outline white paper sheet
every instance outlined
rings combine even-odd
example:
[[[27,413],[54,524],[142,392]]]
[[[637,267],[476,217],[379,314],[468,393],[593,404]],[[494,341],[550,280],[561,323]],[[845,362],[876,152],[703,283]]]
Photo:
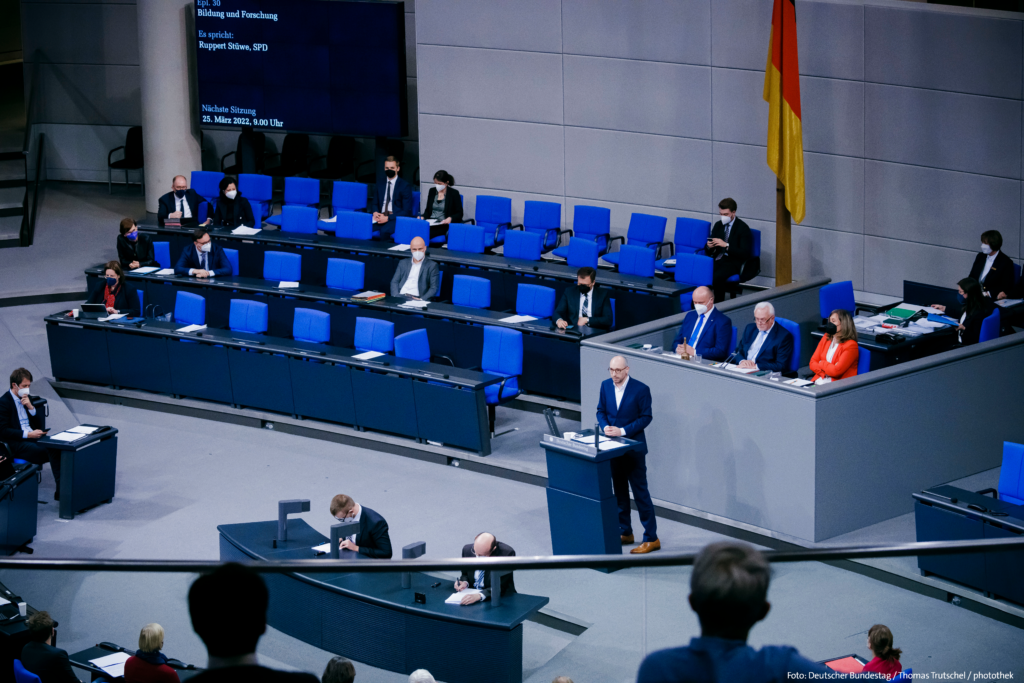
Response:
[[[165,268],[167,269],[162,269],[153,274],[159,276],[165,276],[174,274],[174,270],[170,268]]]
[[[530,321],[537,320],[537,318],[533,316],[525,315],[514,315],[504,318],[500,319],[500,322],[513,323],[526,322]]]
[[[155,272],[159,270],[159,267],[142,267],[129,271],[130,273],[135,274],[146,274]]]
[[[748,374],[753,373],[758,371],[757,367],[753,368],[745,368],[741,367],[737,364],[729,364],[727,367],[728,370],[739,372],[744,374]]]
[[[280,281],[278,287],[278,288],[283,289],[288,289],[297,288],[301,285],[299,282],[291,281]]]
[[[410,300],[398,305],[401,308],[422,309],[427,307],[430,303],[428,301],[416,300]]]
[[[376,358],[385,355],[384,353],[373,351],[368,351],[356,355],[352,357],[360,360],[367,360]]]
[[[244,226],[240,226],[232,230],[231,234],[249,236],[254,235],[261,232],[261,228],[248,227]]]
[[[444,222],[441,220],[436,220],[430,219],[429,218],[428,223],[430,226],[434,226],[442,224]]]
[[[477,589],[467,588],[460,592],[451,594],[445,601],[446,604],[461,604],[462,599],[468,595],[482,595],[482,591]]]
[[[177,328],[176,332],[183,333],[190,333],[206,329],[206,325],[189,325],[178,329]]]
[[[322,554],[326,554],[330,553],[330,542],[328,542],[311,548],[316,552]]]
[[[123,318],[128,315],[119,313],[117,314],[112,314],[102,318],[96,319],[100,322],[117,320]]]
[[[782,383],[794,386],[799,387],[807,386],[813,384],[810,381],[798,378],[793,378]]]
[[[60,433],[50,437],[53,441],[68,442],[73,442],[83,438],[87,435],[83,434],[65,432]]]
[[[326,219],[321,219],[320,222],[331,223],[335,223],[337,220],[337,215],[336,215]]]
[[[1024,299],[1003,299],[995,302],[996,305],[1002,307],[1006,307],[1015,305],[1021,303]]]
[[[111,677],[116,678],[123,677],[125,662],[129,659],[129,655],[123,652],[119,652],[103,657],[91,660],[90,663],[100,668]]]
[[[391,251],[397,251],[402,252],[410,250],[410,244],[398,244],[388,249]]]
[[[74,433],[86,435],[91,434],[101,428],[98,427],[86,426],[82,425],[84,426],[79,426],[66,430],[67,433]]]

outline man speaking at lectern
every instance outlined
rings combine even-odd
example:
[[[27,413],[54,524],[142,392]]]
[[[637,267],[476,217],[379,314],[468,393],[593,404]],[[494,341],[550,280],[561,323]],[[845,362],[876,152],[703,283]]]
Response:
[[[634,543],[631,520],[629,491],[631,487],[644,530],[643,542],[631,550],[632,554],[648,553],[662,548],[657,536],[655,512],[647,484],[645,459],[647,448],[644,430],[652,421],[652,398],[648,386],[630,377],[626,357],[616,356],[610,360],[609,369],[611,378],[602,382],[597,412],[597,418],[605,436],[626,438],[639,442],[632,451],[611,460],[613,488],[618,503],[621,543],[625,545]]]

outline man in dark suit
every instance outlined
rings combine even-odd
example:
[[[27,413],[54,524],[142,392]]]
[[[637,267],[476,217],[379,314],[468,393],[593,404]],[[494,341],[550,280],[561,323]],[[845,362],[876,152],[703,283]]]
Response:
[[[760,302],[755,306],[754,313],[755,322],[746,327],[742,339],[737,346],[735,356],[739,361],[739,367],[782,372],[788,368],[793,351],[794,341],[788,330],[776,324],[774,306],[768,302]]]
[[[714,306],[714,296],[710,288],[701,286],[694,290],[692,298],[695,309],[687,314],[673,342],[673,346],[677,354],[700,355],[708,360],[719,361],[724,360],[728,355],[728,350],[732,340],[732,327],[730,319]]]
[[[390,239],[395,230],[397,216],[413,217],[413,190],[410,184],[398,176],[400,166],[398,160],[390,155],[385,161],[385,182],[377,185],[376,204],[376,209],[373,215],[373,222],[378,227],[382,239]]]
[[[400,260],[390,283],[390,290],[391,296],[403,296],[417,300],[428,300],[438,295],[440,275],[437,263],[426,257],[426,243],[421,237],[417,236],[412,239],[410,246],[411,258]]]
[[[736,216],[737,204],[732,198],[725,198],[719,202],[720,219],[713,226],[705,247],[705,253],[714,259],[712,287],[717,298],[724,298],[723,285],[729,277],[740,274],[743,264],[753,256],[753,236],[748,225]]]
[[[39,427],[37,412],[30,399],[30,388],[33,378],[31,372],[24,368],[18,368],[10,374],[9,391],[0,396],[0,440],[6,444],[15,458],[22,459],[41,466],[50,461],[56,485],[55,500],[59,500],[60,482],[60,453],[52,453],[36,441],[46,435]],[[0,460],[0,469],[3,479],[13,474],[12,463]]]
[[[471,572],[467,569],[462,572],[461,578],[455,582],[454,588],[457,593],[470,588],[479,589],[480,594],[470,594],[463,597],[461,604],[468,605],[484,600],[490,599],[492,592],[489,572],[482,569]],[[495,535],[483,531],[475,537],[474,543],[465,545],[462,551],[462,558],[479,557],[510,557],[516,554],[511,546],[497,541]],[[500,577],[500,595],[505,595],[516,592],[512,572]]]
[[[390,559],[393,553],[387,521],[378,513],[357,503],[349,495],[339,494],[333,497],[330,507],[331,513],[338,521],[354,520],[360,523],[359,531],[355,534],[343,538],[340,545],[341,549],[353,551],[370,558],[381,559]]]
[[[116,246],[118,254],[118,259],[123,269],[127,271],[143,267],[158,267],[159,263],[155,260],[154,248],[148,236],[140,235],[134,219],[126,217],[120,222],[120,234],[117,240]]]
[[[1003,240],[1000,232],[996,230],[989,230],[981,234],[981,253],[977,254],[969,275],[982,285],[982,294],[994,301],[1009,297],[1015,289],[1015,274],[1012,260],[1001,251]]]
[[[158,222],[162,226],[167,218],[179,218],[182,225],[198,225],[199,205],[205,200],[195,191],[189,188],[187,180],[184,175],[176,175],[172,181],[172,191],[159,197]],[[210,219],[206,219],[208,224]]]
[[[597,411],[597,420],[605,436],[626,438],[639,442],[634,450],[611,461],[613,488],[619,508],[620,538],[623,545],[634,543],[629,492],[631,488],[644,531],[643,542],[631,550],[631,554],[643,554],[661,549],[654,508],[648,487],[646,472],[647,443],[644,430],[652,421],[652,400],[649,387],[641,382],[630,378],[628,363],[624,356],[614,356],[609,363],[610,378],[602,383]]]
[[[45,610],[30,615],[26,621],[29,640],[23,647],[20,658],[25,669],[39,677],[42,683],[79,683],[70,664],[68,652],[52,646],[55,622]]]
[[[224,251],[220,246],[213,244],[209,233],[205,228],[199,227],[194,232],[194,246],[183,249],[175,267],[175,275],[192,276],[203,278],[224,277],[232,275],[232,266]]]
[[[555,310],[556,326],[562,329],[585,326],[600,330],[609,330],[612,326],[613,318],[609,294],[604,290],[596,288],[596,270],[591,267],[582,267],[577,274],[577,287],[566,287]]]

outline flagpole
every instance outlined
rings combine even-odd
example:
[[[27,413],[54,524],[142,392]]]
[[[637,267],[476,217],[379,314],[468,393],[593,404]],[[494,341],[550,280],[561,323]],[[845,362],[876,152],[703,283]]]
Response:
[[[781,181],[777,178],[776,196],[777,200],[776,223],[776,264],[775,283],[776,287],[792,283],[791,225],[791,215],[785,203],[785,188]]]

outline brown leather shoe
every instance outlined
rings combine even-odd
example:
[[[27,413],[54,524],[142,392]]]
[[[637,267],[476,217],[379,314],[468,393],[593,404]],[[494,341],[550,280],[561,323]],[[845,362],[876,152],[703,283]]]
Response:
[[[649,542],[644,542],[631,550],[631,554],[646,554],[661,549],[661,545],[660,540],[656,540]]]
[[[621,535],[620,538],[622,545],[629,545],[635,543],[634,536],[631,534],[627,535]]]

